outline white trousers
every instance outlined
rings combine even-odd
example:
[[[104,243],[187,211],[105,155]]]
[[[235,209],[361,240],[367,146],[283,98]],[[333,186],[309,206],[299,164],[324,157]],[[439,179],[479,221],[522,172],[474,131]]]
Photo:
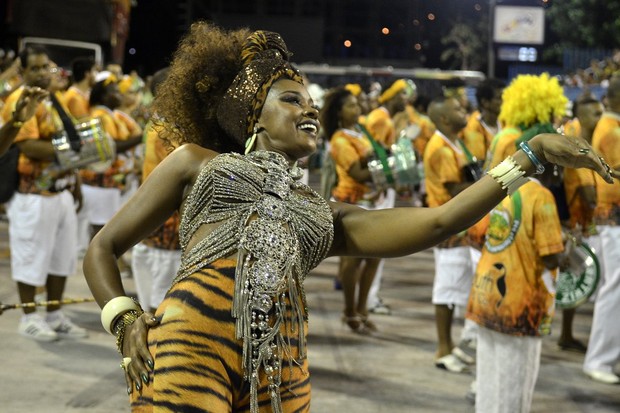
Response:
[[[133,247],[132,254],[132,261],[131,265],[139,302],[143,308],[157,308],[164,298],[171,285],[172,281],[176,275],[181,261],[181,250],[168,250],[150,247],[141,243]]]
[[[383,272],[385,260],[383,258],[378,265],[372,285],[371,285],[367,299],[367,308],[370,309],[377,306],[380,302],[379,293]],[[386,192],[383,202],[378,203],[371,209],[384,209],[393,208],[395,205],[396,195],[396,191],[390,188]]]
[[[602,266],[603,279],[598,291],[594,306],[594,312],[590,337],[584,363],[584,370],[590,371],[594,370],[612,373],[616,364],[620,361],[620,226],[598,226],[601,240],[601,250],[599,256]]]
[[[590,297],[588,302],[594,302],[598,293],[603,282],[604,273],[602,270],[602,254],[601,256],[602,247],[601,238],[599,234],[593,235],[584,239],[584,242],[588,244],[588,245],[593,251],[596,255],[599,260],[601,267],[601,277],[597,285],[596,289]]]
[[[527,337],[513,336],[501,333],[479,326],[476,360],[476,382],[477,386],[475,407],[476,413],[525,413],[530,411],[534,389],[539,370],[542,341],[540,337]]]

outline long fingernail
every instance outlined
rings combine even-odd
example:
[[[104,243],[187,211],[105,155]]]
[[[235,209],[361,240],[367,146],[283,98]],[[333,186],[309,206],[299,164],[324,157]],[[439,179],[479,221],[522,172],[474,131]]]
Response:
[[[141,388],[141,385],[138,381],[135,385],[136,388],[139,392]]]
[[[141,376],[142,379],[145,384],[148,384],[148,375],[145,373],[144,372]]]
[[[132,388],[133,387],[129,386],[127,388],[127,393],[129,396],[132,392]]]
[[[154,366],[153,363],[153,361],[149,359],[148,358],[146,362],[147,364],[151,369],[152,370]]]

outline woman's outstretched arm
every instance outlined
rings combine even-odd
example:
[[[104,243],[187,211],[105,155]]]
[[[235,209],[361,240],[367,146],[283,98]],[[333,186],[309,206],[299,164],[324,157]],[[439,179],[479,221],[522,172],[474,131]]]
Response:
[[[332,204],[335,212],[335,237],[331,254],[373,257],[389,257],[407,255],[433,246],[450,236],[468,228],[479,220],[506,196],[506,192],[495,179],[487,175],[442,206],[434,208],[401,208],[373,211],[368,211],[352,206],[340,204]],[[608,181],[612,180],[612,175],[599,157],[592,150],[588,143],[580,139],[568,139],[564,136],[552,134],[541,134],[529,141],[529,145],[540,160],[572,168],[586,167],[595,171]],[[528,177],[534,173],[535,167],[526,154],[521,149],[512,157]],[[620,174],[612,170],[613,177],[619,178]]]

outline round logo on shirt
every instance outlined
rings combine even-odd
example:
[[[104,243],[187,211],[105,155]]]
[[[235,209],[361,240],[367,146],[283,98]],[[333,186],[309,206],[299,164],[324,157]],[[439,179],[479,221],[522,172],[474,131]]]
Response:
[[[514,219],[508,211],[500,205],[490,212],[490,223],[485,242],[485,246],[488,251],[492,253],[496,253],[504,250],[510,246],[514,241],[520,225],[520,220]]]

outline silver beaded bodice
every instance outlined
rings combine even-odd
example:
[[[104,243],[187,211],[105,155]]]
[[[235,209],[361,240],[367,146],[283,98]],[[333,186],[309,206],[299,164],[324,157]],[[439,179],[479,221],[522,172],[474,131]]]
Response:
[[[257,393],[260,374],[266,375],[274,413],[281,411],[279,390],[283,354],[290,354],[290,335],[294,334],[299,346],[299,358],[306,357],[304,326],[306,314],[303,284],[306,275],[326,257],[333,239],[333,218],[329,206],[315,191],[298,181],[302,172],[296,167],[291,168],[282,156],[274,152],[256,151],[244,156],[232,153],[219,155],[209,162],[200,173],[186,201],[179,232],[183,254],[180,268],[174,284],[218,259],[237,253],[237,262],[232,310],[237,338],[243,339],[243,352],[244,374],[250,382],[251,412],[258,412]],[[187,251],[188,244],[198,229],[205,224],[218,224],[214,230]],[[282,333],[287,331],[287,339]]]

